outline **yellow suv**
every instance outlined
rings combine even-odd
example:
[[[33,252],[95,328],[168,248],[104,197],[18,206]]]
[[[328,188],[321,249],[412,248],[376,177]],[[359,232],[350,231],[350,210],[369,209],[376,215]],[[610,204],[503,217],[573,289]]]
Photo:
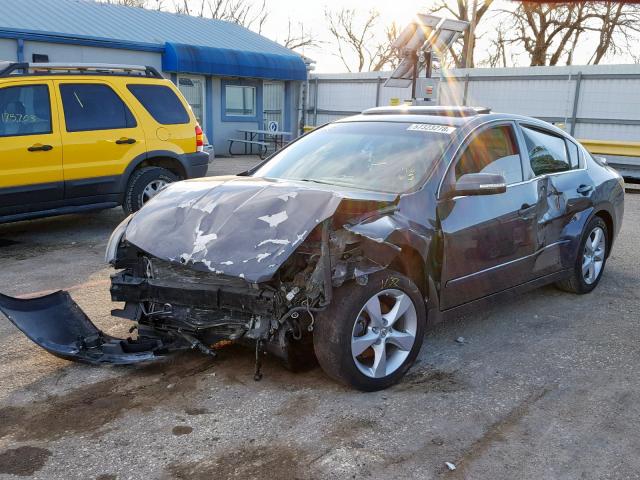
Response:
[[[0,63],[0,223],[39,217],[121,206],[128,212],[136,211],[163,186],[176,180],[204,176],[208,168],[209,154],[203,151],[203,133],[187,103],[175,86],[152,67],[108,65]]]

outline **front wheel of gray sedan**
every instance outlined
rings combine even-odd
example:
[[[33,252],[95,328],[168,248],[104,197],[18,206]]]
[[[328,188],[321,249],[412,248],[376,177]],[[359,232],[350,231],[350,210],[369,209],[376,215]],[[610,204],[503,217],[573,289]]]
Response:
[[[319,364],[328,375],[341,382],[363,391],[374,391],[386,388],[397,382],[411,366],[419,352],[423,339],[426,320],[425,303],[419,290],[409,278],[390,270],[386,270],[368,276],[366,285],[352,281],[336,289],[333,300],[328,309],[319,314],[313,334],[314,348]]]
[[[603,219],[596,216],[585,227],[579,248],[577,258],[571,275],[568,279],[561,281],[556,284],[559,289],[573,293],[583,294],[591,292],[597,285],[601,278],[606,262],[608,247],[608,231],[607,226]]]

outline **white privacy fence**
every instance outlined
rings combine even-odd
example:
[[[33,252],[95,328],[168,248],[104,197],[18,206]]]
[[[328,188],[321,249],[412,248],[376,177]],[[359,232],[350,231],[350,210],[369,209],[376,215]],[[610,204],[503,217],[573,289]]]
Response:
[[[328,74],[312,74],[309,81],[309,92],[307,102],[307,125],[318,126],[341,118],[359,113],[368,108],[379,106],[389,105],[393,97],[402,100],[411,99],[411,88],[392,88],[382,86],[392,72],[364,72],[360,73]]]
[[[632,142],[640,142],[640,65],[611,65],[579,66],[537,67],[494,69],[463,69],[450,71],[442,76],[439,88],[439,104],[481,105],[489,107],[494,111],[514,113],[536,117],[551,122],[564,124],[566,130],[581,139]]]
[[[436,85],[437,103],[441,105],[466,105],[490,107],[494,111],[514,113],[537,117],[551,122],[564,124],[567,131],[575,133],[576,138],[640,142],[640,65],[598,65],[594,66],[538,67],[494,69],[461,69],[444,72]],[[306,124],[316,126],[381,105],[389,105],[392,97],[402,101],[411,98],[410,88],[389,88],[382,86],[390,72],[368,72],[344,74],[315,74],[310,76]]]

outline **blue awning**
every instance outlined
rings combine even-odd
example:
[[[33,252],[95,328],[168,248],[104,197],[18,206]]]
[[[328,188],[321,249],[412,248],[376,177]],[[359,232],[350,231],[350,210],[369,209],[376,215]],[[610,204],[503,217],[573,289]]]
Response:
[[[166,42],[162,60],[162,71],[225,76],[233,76],[285,80],[306,80],[307,72],[305,64],[301,57],[293,53],[289,55],[273,53],[265,53],[181,44]]]

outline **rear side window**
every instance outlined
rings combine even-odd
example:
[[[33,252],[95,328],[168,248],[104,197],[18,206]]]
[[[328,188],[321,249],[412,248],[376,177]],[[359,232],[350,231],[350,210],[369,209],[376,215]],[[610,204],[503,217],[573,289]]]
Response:
[[[189,116],[183,105],[172,89],[166,86],[160,85],[138,85],[130,84],[127,88],[137,99],[157,122],[164,125],[189,123]]]
[[[571,164],[568,155],[566,144],[564,138],[526,127],[522,127],[522,129],[529,156],[531,167],[536,176],[552,173],[561,172],[571,170]]]
[[[49,90],[47,85],[26,85],[22,86],[8,87],[0,89],[0,137],[35,135],[51,133],[51,116]]]
[[[475,136],[457,162],[455,168],[455,180],[457,181],[462,175],[472,173],[489,173],[503,175],[507,184],[520,183],[523,179],[521,162],[512,127],[505,125],[485,129]]]
[[[570,164],[572,169],[576,169],[579,168],[579,154],[577,145],[572,142],[568,140],[566,140],[568,150],[569,154]]]
[[[136,122],[131,112],[121,99],[109,86],[102,84],[61,84],[60,89],[64,111],[66,130],[70,132],[131,128],[136,126]]]

